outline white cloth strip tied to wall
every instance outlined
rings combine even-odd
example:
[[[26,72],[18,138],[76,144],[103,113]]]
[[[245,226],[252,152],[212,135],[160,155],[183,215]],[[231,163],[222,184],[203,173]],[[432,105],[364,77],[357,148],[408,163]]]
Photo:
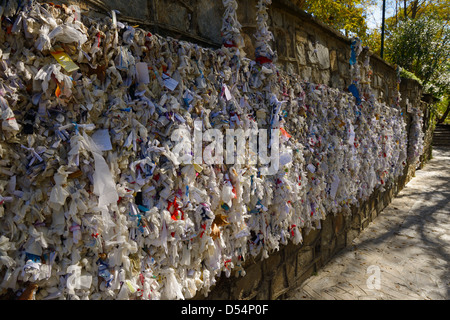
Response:
[[[408,111],[412,116],[412,123],[411,123],[409,136],[411,137],[408,150],[408,159],[409,163],[417,167],[420,162],[420,157],[424,151],[424,143],[423,120],[423,116],[422,111],[420,107],[414,106],[406,106],[410,110]]]
[[[257,6],[257,13],[256,20],[257,28],[256,32],[254,36],[256,40],[255,45],[255,60],[261,64],[268,63],[275,63],[277,58],[276,52],[273,51],[271,47],[270,42],[274,40],[273,34],[269,29],[267,24],[268,16],[268,7],[272,2],[272,0],[259,0]]]
[[[245,56],[244,45],[244,40],[241,34],[241,29],[242,27],[237,18],[237,14],[238,4],[236,0],[222,0],[225,9],[224,12],[221,32],[222,34],[222,38],[223,46],[227,48],[234,49],[237,51],[237,55],[243,58]]]
[[[404,120],[396,108],[362,96],[359,105],[352,94],[322,85],[307,83],[295,75],[286,75],[271,63],[261,64],[238,55],[228,48],[210,50],[191,43],[161,37],[118,21],[118,17],[91,19],[64,7],[35,3],[20,8],[15,1],[8,1],[0,31],[0,94],[3,109],[11,108],[18,128],[2,128],[0,143],[0,293],[18,295],[37,285],[36,299],[189,299],[199,293],[207,295],[219,275],[245,276],[244,263],[250,256],[264,258],[290,241],[301,243],[303,234],[319,226],[327,214],[344,211],[401,174],[404,131]],[[224,135],[231,128],[238,130],[261,130],[256,142],[269,148],[248,148],[230,164],[207,163],[204,159],[214,157],[219,146],[208,140],[207,129],[217,129]],[[74,28],[81,41],[61,42],[59,37],[45,38],[58,27],[61,32]],[[272,174],[262,175],[273,163],[268,160],[272,153],[280,164]],[[195,134],[204,135],[203,150],[195,144]],[[176,141],[184,141],[183,148],[175,149]],[[22,20],[22,28],[8,29]]]

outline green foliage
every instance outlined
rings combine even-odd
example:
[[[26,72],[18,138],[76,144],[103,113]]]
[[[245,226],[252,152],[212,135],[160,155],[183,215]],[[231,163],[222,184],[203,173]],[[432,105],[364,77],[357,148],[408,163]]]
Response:
[[[400,22],[398,26],[386,42],[386,59],[391,62],[413,73],[422,80],[425,87],[430,93],[441,95],[448,91],[450,49],[450,29],[440,21],[433,17],[427,16],[422,16],[414,20],[410,19]]]
[[[449,105],[450,100],[450,96],[445,96],[447,97],[443,97],[436,105],[436,117],[439,119],[443,116]],[[447,116],[443,123],[446,124],[450,124],[450,117],[448,116]]]
[[[449,29],[450,9],[450,0],[386,0],[388,14],[385,25],[385,58],[388,62],[401,66],[405,77],[419,78],[427,92],[439,97],[450,95],[450,33]],[[370,13],[368,9],[378,1],[372,0],[292,0],[296,5],[325,23],[338,30],[344,31],[347,36],[358,36],[362,41],[363,45],[372,49],[375,53],[380,54],[381,44],[381,30],[370,30],[367,25],[367,18]]]
[[[366,38],[363,42],[363,45],[368,47],[375,53],[379,55],[380,55],[381,49],[381,30],[374,29],[376,30],[369,30],[368,34]]]
[[[407,70],[402,68],[400,72],[401,77],[403,78],[412,79],[417,81],[421,84],[423,84],[422,80],[416,76],[416,75],[411,72],[407,71]]]
[[[295,3],[304,10],[323,22],[337,30],[343,31],[348,36],[352,36],[356,35],[364,41],[368,38],[367,13],[365,9],[376,1],[374,0],[323,0],[319,1],[315,0],[300,0]]]

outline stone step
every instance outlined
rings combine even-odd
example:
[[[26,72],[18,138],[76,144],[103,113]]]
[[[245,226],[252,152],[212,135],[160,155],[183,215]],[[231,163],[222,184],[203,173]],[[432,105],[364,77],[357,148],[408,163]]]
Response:
[[[433,146],[450,146],[450,125],[444,125],[440,124],[442,125],[437,125],[434,131],[432,143]]]
[[[450,146],[450,125],[437,125],[434,131],[432,145],[435,146]]]

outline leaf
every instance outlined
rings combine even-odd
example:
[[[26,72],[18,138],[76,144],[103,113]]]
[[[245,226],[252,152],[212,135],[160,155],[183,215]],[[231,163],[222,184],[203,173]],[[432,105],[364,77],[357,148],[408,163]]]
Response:
[[[219,237],[221,233],[219,228],[216,223],[213,223],[211,229],[211,236],[213,240],[215,240]]]
[[[223,226],[228,225],[229,223],[226,219],[227,216],[221,214],[217,214],[219,215],[216,215],[214,220],[213,223],[220,227]]]

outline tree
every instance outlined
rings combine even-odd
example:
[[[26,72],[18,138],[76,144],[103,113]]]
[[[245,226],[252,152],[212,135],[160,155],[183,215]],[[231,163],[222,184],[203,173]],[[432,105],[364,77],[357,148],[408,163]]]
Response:
[[[315,0],[297,0],[295,2],[297,6],[309,13],[326,24],[338,30],[342,31],[347,36],[351,36],[356,35],[364,42],[368,37],[367,15],[366,8],[375,3],[375,0],[323,0],[319,1]]]
[[[404,3],[405,5],[403,13],[401,17],[402,20],[407,19],[415,19],[421,16],[425,15],[439,17],[443,20],[449,20],[450,4],[450,0],[413,0],[408,2],[405,0]]]
[[[420,15],[419,18],[403,20],[394,31],[389,39],[387,47],[387,60],[400,66],[413,73],[422,80],[425,91],[432,94],[437,97],[449,96],[450,92],[450,30],[448,24],[438,19],[438,15]]]
[[[388,45],[389,39],[396,31],[401,22],[410,19],[414,20],[424,16],[432,17],[440,21],[444,25],[449,24],[450,14],[450,0],[386,0],[386,13],[387,17],[385,23],[386,32],[385,37],[386,41],[384,45]],[[381,41],[379,28],[381,28],[379,24],[376,29],[368,29],[368,39],[362,44],[369,46],[375,53],[380,54]]]
[[[444,101],[449,101],[450,91],[450,33],[448,7],[442,7],[442,3],[438,3],[413,1],[411,4],[411,10],[407,10],[407,14],[411,13],[411,16],[402,17],[401,22],[391,29],[391,34],[388,40],[387,51],[387,60],[400,66],[413,73],[422,80],[425,92],[430,93]],[[443,122],[450,112],[450,102],[447,102],[446,110],[441,118],[438,122]]]
[[[436,80],[434,80],[432,84],[432,88],[427,90],[432,92],[436,95],[441,96],[441,103],[443,107],[446,100],[447,106],[440,119],[438,119],[438,123],[443,123],[446,119],[450,113],[450,63],[447,63],[446,70],[439,75]]]
[[[445,73],[450,56],[450,32],[449,27],[433,17],[425,16],[421,16],[420,18],[407,20],[400,23],[398,27],[392,34],[389,40],[389,44],[386,49],[388,60],[412,72],[422,80],[425,86],[438,79],[439,75]]]

